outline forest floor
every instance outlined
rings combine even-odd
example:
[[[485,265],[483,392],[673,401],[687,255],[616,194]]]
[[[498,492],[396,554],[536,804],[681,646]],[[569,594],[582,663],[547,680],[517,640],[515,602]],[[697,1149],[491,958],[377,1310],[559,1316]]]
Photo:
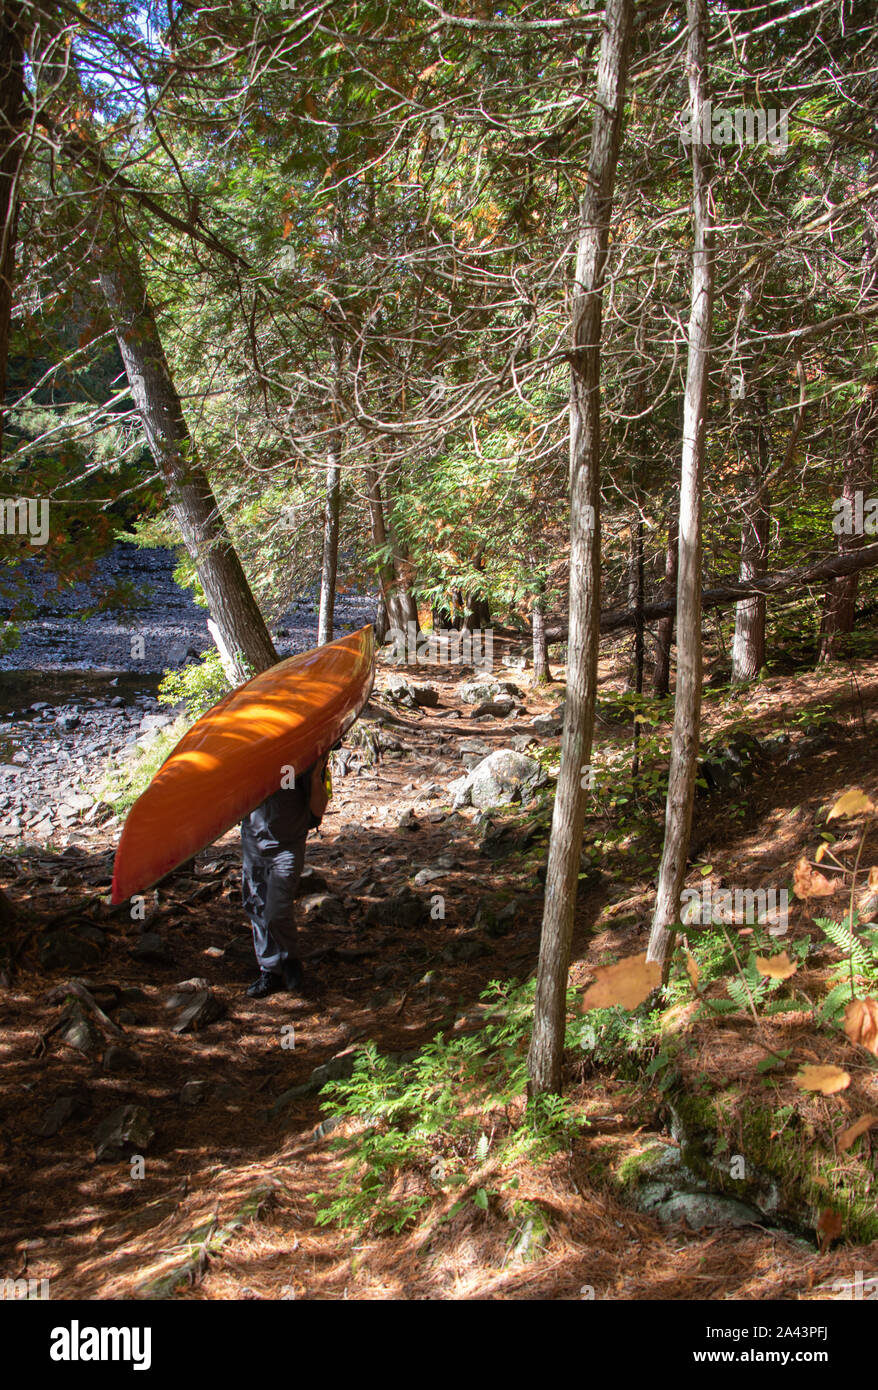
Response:
[[[456,741],[473,737],[499,749],[557,703],[563,686],[533,691],[522,676],[500,671],[521,687],[528,716],[474,721],[459,697],[460,668],[430,667],[405,674],[440,691],[441,708],[411,712],[377,701],[400,748],[342,779],[306,859],[316,875],[299,926],[310,982],[305,994],[252,1002],[242,991],[255,974],[248,928],[240,907],[239,845],[233,832],[163,884],[148,923],[131,922],[106,905],[118,824],[92,827],[60,844],[29,845],[0,861],[0,876],[22,913],[11,964],[2,978],[4,1105],[0,1142],[0,1277],[49,1278],[53,1298],[123,1298],[148,1294],[197,1299],[480,1299],[801,1299],[827,1297],[834,1281],[878,1274],[878,1246],[815,1240],[762,1224],[702,1231],[662,1223],[627,1206],[612,1173],[649,1138],[669,1140],[667,1107],[656,1080],[568,1053],[567,1096],[589,1125],[549,1158],[509,1160],[500,1194],[488,1154],[496,1132],[520,1119],[520,1101],[485,1117],[486,1144],[470,1176],[491,1194],[484,1207],[432,1189],[426,1173],[399,1176],[430,1196],[423,1217],[396,1234],[317,1225],[314,1196],[336,1190],[344,1160],[319,1127],[326,1118],[317,1092],[281,1099],[319,1066],[372,1039],[381,1053],[412,1053],[439,1034],[465,1035],[481,1027],[479,999],[491,980],[526,980],[536,969],[543,896],[537,871],[546,839],[514,806],[477,818],[470,808],[449,814],[447,793],[423,793],[463,772]],[[878,661],[788,675],[705,702],[707,733],[731,726],[808,741],[807,752],[763,764],[745,794],[699,799],[691,860],[720,884],[788,883],[800,855],[813,856],[825,807],[851,785],[874,794]],[[854,1080],[843,1096],[801,1098],[788,1067],[778,1079],[778,1099],[809,1106],[807,1122],[830,1146],[839,1121],[878,1108],[877,1074],[841,1033],[815,1029],[805,1010],[755,1022],[744,1014],[698,1022],[689,1012],[685,1066],[744,1097],[757,1084],[754,1058],[789,1048],[792,1062],[843,1062]],[[645,948],[661,832],[661,799],[642,822],[633,822],[578,895],[571,985],[584,988],[600,965]],[[39,963],[45,928],[78,926],[104,932],[99,952],[78,969]],[[174,1031],[167,1003],[181,981],[203,981],[222,1014],[196,1033]],[[95,1131],[121,1105],[142,1106],[154,1137],[134,1135],[113,1158],[95,1159]],[[66,991],[52,992],[73,978],[85,980],[104,1017],[85,1011],[78,1037],[58,1027]],[[535,1252],[515,1241],[520,1213],[536,1206],[545,1214],[545,1231]],[[795,902],[790,939],[810,930],[825,903]],[[627,747],[631,725],[598,724],[597,750]],[[143,928],[159,932],[170,958],[137,959]],[[588,818],[585,846],[596,843],[618,813],[606,807]],[[802,988],[817,987],[827,964],[818,953],[809,958]],[[479,925],[512,901],[503,936]],[[617,664],[602,662],[602,691],[620,687]],[[415,919],[401,911],[419,891],[423,908]],[[432,920],[429,905],[439,891],[445,919]]]

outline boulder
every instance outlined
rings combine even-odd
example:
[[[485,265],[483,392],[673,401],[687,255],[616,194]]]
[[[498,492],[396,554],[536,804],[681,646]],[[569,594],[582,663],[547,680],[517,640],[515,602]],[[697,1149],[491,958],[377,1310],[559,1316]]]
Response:
[[[129,1104],[118,1107],[99,1125],[94,1137],[95,1161],[112,1160],[134,1153],[143,1153],[149,1146],[155,1134],[147,1109],[139,1105]]]
[[[479,809],[521,801],[539,787],[545,785],[548,780],[547,774],[537,761],[511,749],[500,749],[487,756],[464,777],[450,784],[449,789],[453,796],[453,806],[471,805]]]

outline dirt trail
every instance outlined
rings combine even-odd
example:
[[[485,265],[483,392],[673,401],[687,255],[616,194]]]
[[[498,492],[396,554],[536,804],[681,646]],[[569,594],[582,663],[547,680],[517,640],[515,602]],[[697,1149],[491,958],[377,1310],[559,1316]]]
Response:
[[[824,1255],[781,1231],[756,1228],[701,1234],[664,1228],[624,1207],[589,1175],[601,1144],[662,1124],[654,1099],[632,1106],[630,1089],[613,1076],[570,1074],[574,1093],[593,1123],[587,1136],[540,1168],[521,1167],[521,1197],[535,1196],[554,1213],[551,1238],[540,1260],[526,1264],[509,1257],[508,1226],[490,1212],[453,1217],[425,1233],[359,1240],[315,1225],[312,1195],[327,1188],[338,1161],[317,1129],[322,1119],[318,1094],[278,1099],[309,1080],[313,1069],[368,1037],[384,1052],[410,1051],[455,1025],[472,1028],[472,1008],[490,979],[527,978],[537,962],[542,890],[525,860],[486,856],[472,811],[447,814],[447,796],[421,797],[429,783],[446,786],[462,770],[455,742],[472,736],[501,748],[559,697],[525,691],[528,717],[474,722],[455,694],[460,672],[418,672],[442,693],[439,710],[395,711],[386,727],[402,746],[375,766],[339,779],[323,830],[310,838],[307,862],[319,880],[302,905],[301,934],[310,981],[306,996],[250,1001],[241,992],[255,970],[239,903],[239,850],[231,833],[161,889],[158,913],[145,927],[159,932],[173,959],[167,964],[133,959],[142,925],[110,913],[101,901],[109,882],[113,840],[105,828],[64,852],[37,851],[1,865],[16,901],[66,923],[89,921],[107,933],[94,965],[47,971],[38,968],[35,937],[20,942],[16,968],[4,991],[4,1111],[0,1149],[0,1276],[50,1278],[53,1297],[116,1298],[141,1294],[150,1281],[184,1270],[173,1296],[196,1298],[369,1298],[798,1298],[858,1268],[878,1270],[878,1250],[836,1249]],[[777,864],[796,854],[804,809],[862,775],[863,741],[850,738],[772,776],[742,824],[730,828],[718,806],[700,817],[703,841],[730,863],[773,853]],[[601,886],[583,895],[577,916],[575,983],[608,951],[630,949],[648,919],[649,879]],[[123,1038],[103,1034],[88,1055],[62,1041],[52,988],[76,975],[115,1018],[125,989]],[[130,1156],[96,1163],[92,1140],[102,1118],[125,1103],[144,1107],[156,1136],[143,1150],[144,1176],[132,1175]],[[204,980],[224,1015],[196,1034],[172,1032],[167,1001],[180,981]],[[514,897],[517,905],[507,935],[492,938],[473,925],[480,899],[493,907]],[[779,685],[776,702],[824,697],[827,686],[806,680]],[[68,1096],[77,1103],[58,1134],[39,1135],[49,1107]],[[605,910],[626,894],[642,899],[633,922],[617,928]],[[866,709],[875,709],[877,671],[860,673]],[[135,1054],[104,1065],[112,1041]],[[429,916],[436,892],[444,897],[445,919]],[[415,826],[400,829],[399,818],[414,806]],[[417,883],[421,869],[433,869],[438,877]],[[421,895],[416,917],[406,893]],[[830,694],[844,703],[840,680]]]

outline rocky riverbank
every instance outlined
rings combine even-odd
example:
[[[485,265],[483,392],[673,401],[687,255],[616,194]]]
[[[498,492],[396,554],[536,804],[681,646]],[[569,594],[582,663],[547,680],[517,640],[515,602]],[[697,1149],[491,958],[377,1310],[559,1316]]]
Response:
[[[172,721],[176,713],[158,701],[157,690],[163,671],[182,667],[212,647],[205,611],[172,578],[176,559],[171,551],[120,544],[98,561],[90,581],[59,589],[58,578],[28,559],[0,585],[0,620],[11,618],[24,592],[28,616],[17,620],[22,642],[0,658],[0,841],[37,840],[109,817],[112,809],[96,797],[110,758],[117,758]],[[309,649],[316,642],[317,622],[316,594],[306,592],[292,603],[277,623],[273,635],[281,657]],[[336,634],[352,630],[374,619],[375,598],[340,594],[336,610]]]

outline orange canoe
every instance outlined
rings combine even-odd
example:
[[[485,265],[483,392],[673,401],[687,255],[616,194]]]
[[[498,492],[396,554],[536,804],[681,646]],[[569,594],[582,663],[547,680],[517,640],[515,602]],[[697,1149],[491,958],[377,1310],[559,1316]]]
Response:
[[[352,725],[368,699],[374,676],[374,645],[371,625],[322,647],[287,659],[250,680],[207,712],[189,729],[128,813],[115,858],[112,899],[115,905],[146,889],[230,829],[280,787],[290,768],[300,775],[326,753]]]

